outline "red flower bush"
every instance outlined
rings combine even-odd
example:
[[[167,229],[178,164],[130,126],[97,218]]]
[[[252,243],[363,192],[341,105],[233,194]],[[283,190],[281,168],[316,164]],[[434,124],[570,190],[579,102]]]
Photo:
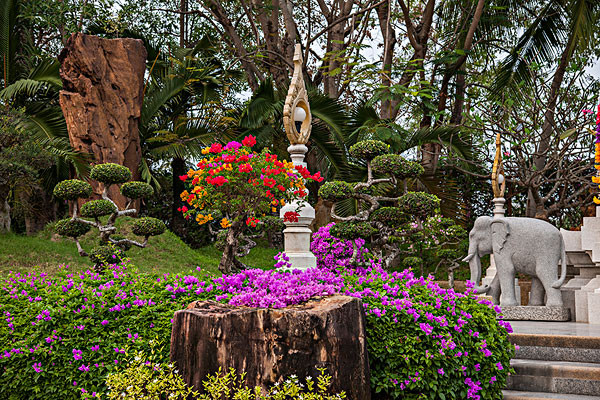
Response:
[[[225,249],[219,267],[222,272],[229,273],[234,263],[238,238],[246,226],[254,227],[260,222],[260,218],[271,212],[276,212],[278,206],[306,197],[305,181],[323,181],[319,173],[313,175],[303,166],[294,166],[290,161],[280,160],[266,149],[260,153],[252,152],[251,147],[257,143],[253,136],[247,136],[241,142],[231,142],[226,145],[214,144],[202,150],[204,158],[198,162],[196,170],[191,170],[180,178],[184,181],[186,189],[181,195],[181,199],[188,204],[180,209],[188,219],[194,218],[200,225],[214,220],[213,214],[220,213],[227,222],[227,236],[225,240]]]

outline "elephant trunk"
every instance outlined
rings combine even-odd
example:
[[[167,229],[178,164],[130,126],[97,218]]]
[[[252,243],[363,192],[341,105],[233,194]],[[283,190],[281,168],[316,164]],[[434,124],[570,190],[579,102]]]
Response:
[[[489,286],[478,286],[481,278],[481,261],[479,255],[476,253],[471,253],[470,251],[469,255],[462,261],[468,261],[470,269],[471,274],[470,279],[474,284],[474,291],[478,294],[483,294],[488,292],[490,288]]]

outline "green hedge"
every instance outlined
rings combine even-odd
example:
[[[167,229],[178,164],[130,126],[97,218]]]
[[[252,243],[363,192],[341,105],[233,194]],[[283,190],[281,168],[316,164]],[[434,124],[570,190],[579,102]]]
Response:
[[[154,192],[152,186],[144,182],[136,181],[130,181],[132,182],[127,182],[120,186],[120,190],[121,194],[131,199],[148,198],[152,196]]]
[[[58,183],[54,188],[53,192],[54,196],[61,199],[70,200],[75,200],[79,198],[88,198],[92,193],[92,186],[88,183],[84,181],[76,179],[69,180],[65,180]]]
[[[96,218],[103,216],[109,215],[117,211],[117,209],[114,203],[108,200],[102,199],[90,201],[82,205],[81,210],[81,214],[83,217]]]
[[[390,150],[390,146],[380,141],[376,140],[365,140],[357,143],[350,147],[349,152],[351,156],[358,159],[370,161],[371,160],[378,156],[389,153]]]
[[[126,167],[118,164],[112,163],[105,163],[96,165],[91,169],[90,176],[91,179],[107,184],[117,184],[126,182],[130,180],[132,175],[130,170]]]
[[[68,219],[59,220],[55,225],[55,230],[59,235],[69,237],[75,238],[83,235],[87,233],[91,229],[91,225],[76,220]]]
[[[164,223],[158,219],[150,217],[143,217],[136,220],[133,225],[132,228],[133,233],[140,236],[154,236],[162,234],[166,229],[166,227]]]

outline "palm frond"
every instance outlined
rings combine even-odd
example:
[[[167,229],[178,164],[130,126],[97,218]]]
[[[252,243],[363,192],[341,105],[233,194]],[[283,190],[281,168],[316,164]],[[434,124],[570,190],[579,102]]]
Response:
[[[537,18],[532,22],[519,39],[517,44],[502,62],[492,86],[492,93],[496,95],[514,90],[516,86],[522,83],[527,84],[531,83],[530,66],[532,62],[543,63],[555,59],[557,55],[557,45],[564,42],[565,38],[563,27],[563,11],[558,0],[550,0],[540,12]]]
[[[146,127],[152,118],[156,116],[160,109],[166,106],[168,102],[172,100],[176,96],[185,88],[185,82],[183,79],[175,77],[175,78],[165,81],[162,86],[154,86],[152,90],[145,97],[142,107],[140,122],[140,127]]]
[[[464,159],[471,160],[473,157],[473,149],[465,138],[461,131],[460,127],[452,126],[439,126],[441,127],[419,129],[408,137],[401,152],[415,147],[419,147],[427,143],[440,143]]]

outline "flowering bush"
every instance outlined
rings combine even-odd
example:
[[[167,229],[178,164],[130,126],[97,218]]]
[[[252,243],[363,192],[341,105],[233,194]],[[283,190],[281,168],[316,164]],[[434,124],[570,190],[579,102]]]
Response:
[[[229,273],[236,262],[236,255],[240,237],[246,226],[255,226],[260,218],[271,212],[275,212],[278,206],[306,197],[305,181],[322,181],[320,174],[311,175],[305,167],[295,166],[290,162],[280,160],[266,149],[259,153],[252,152],[251,147],[257,142],[253,136],[247,136],[241,143],[233,141],[224,146],[217,143],[203,149],[202,153],[205,157],[197,163],[198,170],[192,170],[179,178],[185,182],[186,189],[180,196],[188,205],[181,208],[186,218],[193,218],[200,224],[210,222],[216,212],[222,213],[221,227],[228,230],[224,242],[224,249],[219,268],[223,273]]]
[[[165,287],[184,283],[183,277],[174,275],[149,275],[140,273],[133,268],[128,270],[124,264],[112,265],[104,276],[91,271],[79,274],[70,274],[68,267],[63,267],[56,276],[51,277],[43,273],[30,273],[26,275],[11,272],[0,284],[0,399],[79,399],[83,393],[95,396],[106,392],[105,377],[116,369],[137,351],[148,350],[150,341],[156,338],[169,338],[171,329],[170,321],[175,310],[183,308],[192,300],[214,298],[216,291],[211,293],[212,288],[175,296]],[[167,363],[169,355],[168,346],[156,356],[158,362]],[[199,273],[195,280],[208,280]]]
[[[311,251],[317,259],[317,266],[320,268],[332,269],[337,268],[346,268],[352,266],[352,257],[355,248],[357,252],[356,259],[360,264],[365,261],[368,250],[365,246],[365,240],[360,238],[352,241],[338,238],[331,235],[330,230],[335,224],[334,222],[320,228],[312,236],[311,247]]]
[[[112,266],[109,274],[99,275],[89,271],[74,276],[64,269],[55,277],[34,273],[28,275],[10,274],[0,286],[0,372],[0,398],[49,398],[76,399],[83,393],[91,397],[107,393],[105,378],[138,352],[148,353],[152,339],[169,337],[173,312],[196,300],[212,299],[236,305],[278,308],[300,303],[314,296],[341,294],[362,298],[365,309],[372,390],[392,398],[465,399],[499,399],[509,371],[513,347],[508,340],[509,324],[496,319],[499,308],[469,292],[463,294],[439,288],[430,278],[415,277],[411,270],[388,273],[379,264],[372,262],[368,267],[353,269],[317,268],[304,271],[247,270],[235,275],[212,278],[201,274],[179,275],[147,275],[121,265]],[[168,348],[156,352],[152,363],[167,363],[169,355]],[[333,250],[347,256],[332,240]],[[322,237],[320,246],[327,246],[329,239]]]

